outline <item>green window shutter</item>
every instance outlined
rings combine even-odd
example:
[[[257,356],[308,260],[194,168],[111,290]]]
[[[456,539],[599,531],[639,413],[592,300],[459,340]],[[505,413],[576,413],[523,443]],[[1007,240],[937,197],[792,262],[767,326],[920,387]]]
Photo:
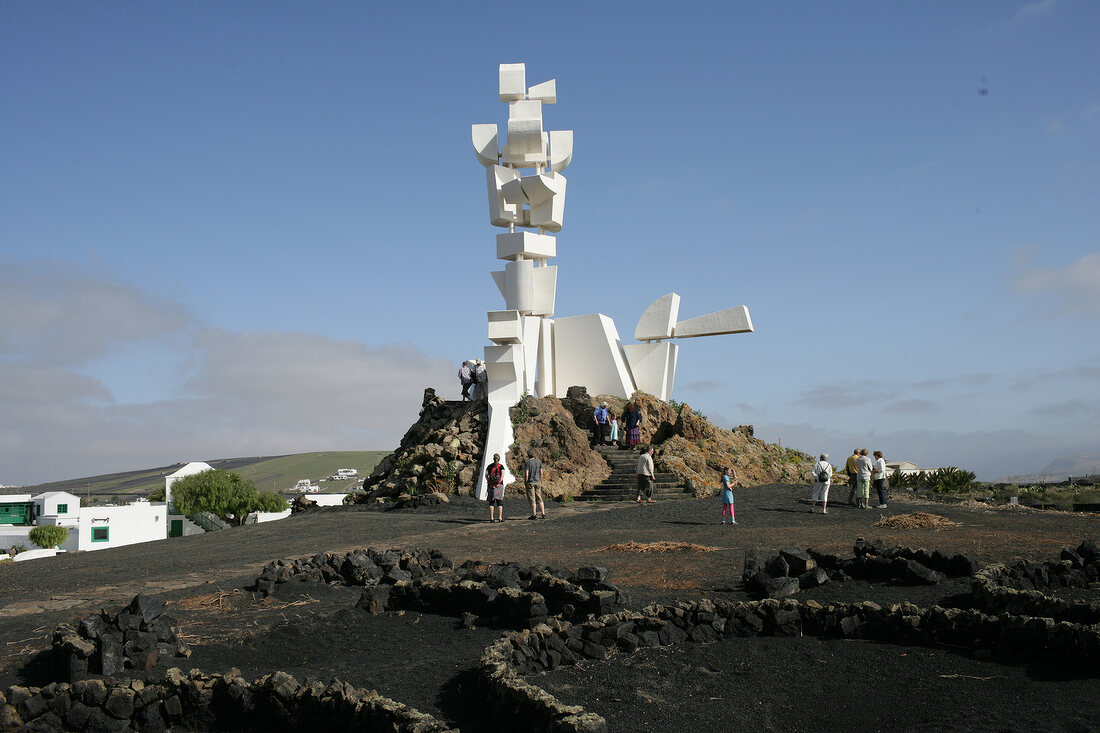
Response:
[[[57,504],[57,514],[63,514],[68,513],[68,509],[67,504]]]
[[[109,541],[109,527],[92,527],[91,532],[91,542],[105,542]]]

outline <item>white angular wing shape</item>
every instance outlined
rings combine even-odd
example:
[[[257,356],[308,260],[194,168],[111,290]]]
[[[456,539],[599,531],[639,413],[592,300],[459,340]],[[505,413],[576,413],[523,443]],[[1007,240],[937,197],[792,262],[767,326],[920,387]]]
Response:
[[[639,341],[645,341],[671,338],[678,316],[678,311],[680,303],[680,296],[675,293],[670,293],[653,302],[642,315],[634,333],[634,338]]]
[[[675,323],[673,338],[686,338],[727,334],[753,332],[753,327],[747,306],[739,306]]]
[[[482,165],[488,167],[497,164],[499,156],[498,143],[498,130],[496,124],[474,124],[472,128],[472,140],[477,158]]]

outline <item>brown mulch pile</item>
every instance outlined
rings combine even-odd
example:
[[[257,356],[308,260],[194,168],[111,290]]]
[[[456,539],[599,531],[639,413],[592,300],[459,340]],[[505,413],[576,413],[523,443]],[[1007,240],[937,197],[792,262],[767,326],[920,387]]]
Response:
[[[962,526],[961,523],[950,520],[942,516],[925,512],[916,512],[914,513],[890,516],[874,523],[873,526],[900,529],[920,529],[925,528],[938,529]]]
[[[643,543],[632,541],[625,543],[615,544],[604,548],[604,551],[623,552],[711,552],[716,551],[720,548],[682,542],[662,541]]]

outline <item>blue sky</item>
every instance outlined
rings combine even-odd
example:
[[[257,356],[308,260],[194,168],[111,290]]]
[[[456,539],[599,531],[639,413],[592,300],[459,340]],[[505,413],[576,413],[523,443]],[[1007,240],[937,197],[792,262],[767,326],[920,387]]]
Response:
[[[724,425],[755,424],[758,436],[840,461],[857,445],[926,466],[959,465],[987,478],[1038,470],[1058,456],[1100,456],[1100,49],[1100,4],[1083,0],[1032,2],[674,4],[636,3],[479,4],[16,2],[0,5],[0,447],[0,484],[24,484],[196,459],[318,450],[392,449],[416,415],[425,385],[457,396],[453,371],[486,344],[485,312],[502,306],[488,273],[497,267],[481,168],[472,154],[470,124],[506,121],[496,90],[498,63],[526,62],[528,84],[556,77],[559,103],[544,110],[546,128],[576,131],[564,226],[559,236],[557,315],[608,314],[627,342],[645,306],[669,291],[682,294],[681,318],[742,304],[749,306],[757,333],[682,342],[675,395]]]

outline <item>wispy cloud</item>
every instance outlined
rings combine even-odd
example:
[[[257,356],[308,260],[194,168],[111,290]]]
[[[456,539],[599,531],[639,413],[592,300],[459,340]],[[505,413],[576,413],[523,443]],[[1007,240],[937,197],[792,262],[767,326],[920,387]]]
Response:
[[[935,411],[938,406],[936,402],[930,400],[918,399],[906,399],[897,401],[887,405],[883,408],[885,412],[902,413],[925,413]]]
[[[0,356],[0,484],[30,484],[77,476],[212,458],[322,450],[384,450],[394,447],[418,413],[424,388],[430,386],[457,397],[450,363],[403,344],[375,346],[301,333],[256,332],[242,333],[206,327],[160,296],[103,279],[66,277],[60,286],[48,272],[23,272],[28,278],[3,301],[0,339],[17,347]],[[121,403],[103,381],[80,372],[88,362],[119,343],[143,344],[158,338],[163,328],[180,332],[179,356],[188,375],[166,400]],[[50,339],[35,333],[36,327],[46,330]],[[77,345],[64,350],[70,337]]]
[[[711,392],[721,390],[726,386],[721,383],[713,380],[699,380],[683,385],[683,389],[688,391],[703,392]]]
[[[1091,253],[1070,264],[1060,268],[1032,268],[1019,275],[1012,284],[1014,289],[1023,295],[1052,294],[1060,301],[1065,309],[1071,312],[1100,312],[1100,253]]]
[[[1069,400],[1035,407],[1028,411],[1031,415],[1047,418],[1061,419],[1084,416],[1095,416],[1100,417],[1100,406],[1085,400]]]
[[[194,323],[194,318],[176,303],[157,294],[105,279],[69,271],[55,264],[26,264],[0,262],[0,343],[3,347],[2,359],[56,367],[80,364],[97,357],[120,345],[184,331]]]
[[[865,381],[857,383],[844,383],[824,384],[802,391],[792,404],[821,409],[837,409],[862,406],[896,398],[897,389],[880,383]]]
[[[1061,0],[1036,0],[1038,1],[1028,3],[1020,7],[1013,15],[1010,22],[1014,24],[1021,24],[1029,22],[1035,19],[1049,15],[1054,12]]]

